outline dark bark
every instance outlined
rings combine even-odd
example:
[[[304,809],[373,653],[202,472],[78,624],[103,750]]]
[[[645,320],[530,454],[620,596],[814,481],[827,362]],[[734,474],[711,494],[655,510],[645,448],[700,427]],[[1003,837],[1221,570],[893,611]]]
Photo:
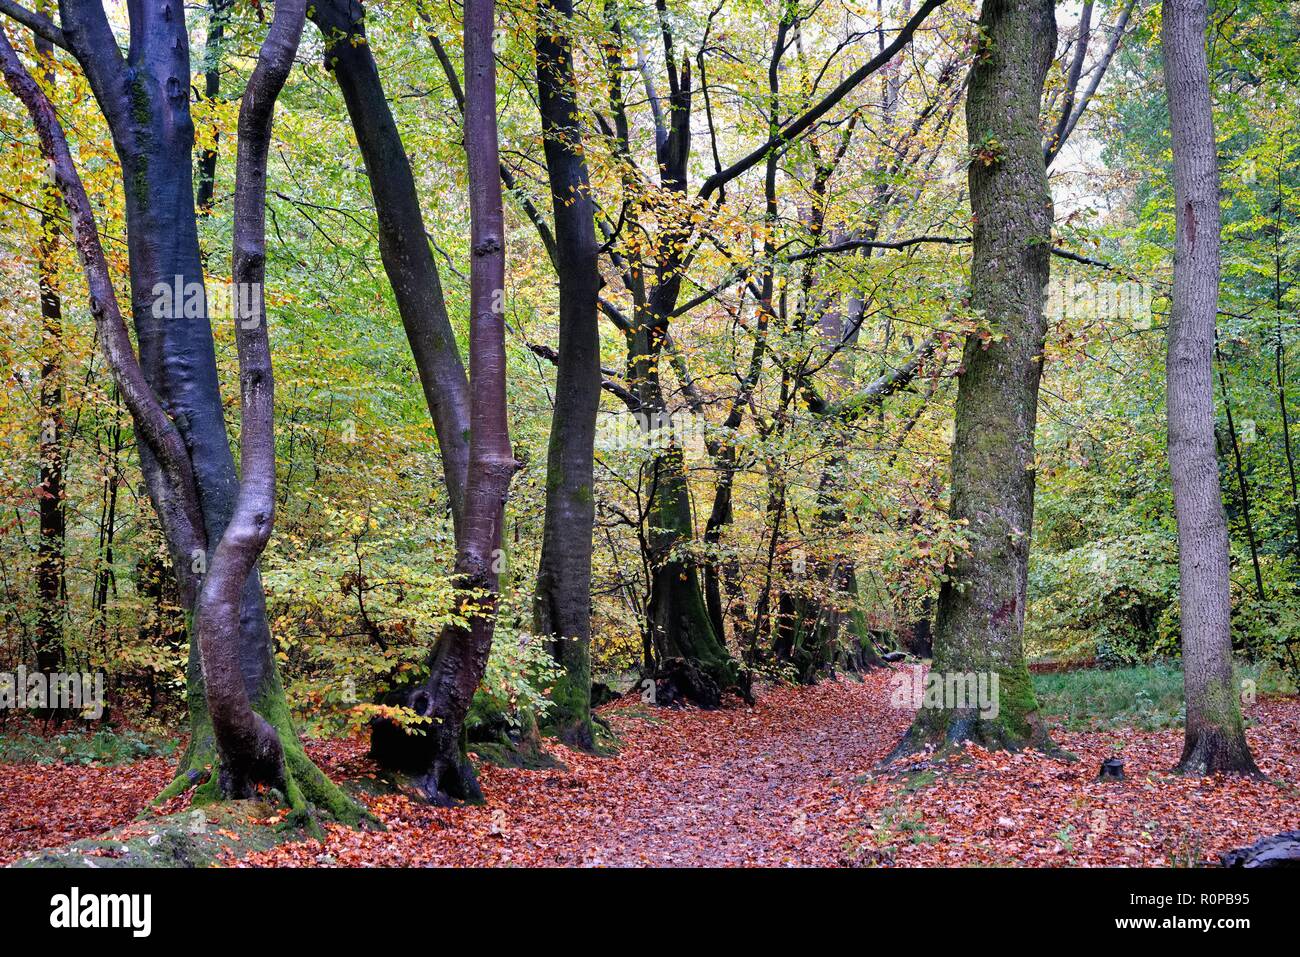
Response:
[[[1267,601],[1267,596],[1262,577],[1257,540],[1252,512],[1248,480],[1245,471],[1241,450],[1241,444],[1237,430],[1221,352],[1216,347],[1216,357],[1219,363],[1218,376],[1223,400],[1229,438],[1233,459],[1233,465],[1240,497],[1242,521],[1246,532],[1258,597],[1262,601]]]
[[[979,21],[980,38],[967,95],[967,123],[970,146],[969,189],[975,226],[970,285],[971,301],[995,336],[991,341],[971,334],[965,345],[957,402],[952,467],[950,515],[967,523],[968,551],[956,560],[940,593],[932,669],[941,675],[973,673],[998,677],[999,700],[996,715],[954,706],[921,709],[897,751],[974,740],[992,749],[1051,745],[1040,720],[1022,645],[1035,474],[1034,436],[1045,329],[1044,292],[1049,277],[1052,211],[1039,127],[1043,84],[1055,50],[1056,29],[1053,0],[984,0]]]
[[[39,532],[35,570],[38,611],[35,633],[35,658],[37,670],[48,673],[60,670],[64,662],[65,570],[66,511],[64,502],[65,456],[63,448],[64,420],[63,318],[58,279],[59,234],[56,213],[61,202],[57,185],[52,179],[43,188],[37,258],[41,324],[39,357],[40,369],[39,402],[41,434],[39,444]],[[52,43],[38,36],[36,46],[47,88],[55,81]]]
[[[204,51],[204,83],[203,98],[214,103],[220,95],[220,71],[225,29],[230,17],[230,10],[233,0],[211,0],[208,9],[208,28]],[[216,169],[218,160],[217,144],[220,132],[215,130],[213,146],[200,150],[197,167],[196,206],[200,215],[206,216],[211,214],[214,195]]]
[[[582,149],[571,44],[567,33],[573,17],[572,0],[540,0],[536,52],[539,106],[553,209],[559,304],[559,341],[554,406],[548,454],[543,540],[535,590],[534,632],[546,637],[563,672],[552,691],[552,711],[547,720],[566,744],[591,751],[595,745],[590,709],[590,629],[592,538],[594,519],[594,443],[602,380],[597,302],[601,285],[592,196]]]
[[[277,730],[252,708],[242,675],[238,641],[240,600],[243,586],[271,535],[275,503],[275,454],[273,376],[262,287],[265,279],[265,206],[266,174],[275,103],[293,65],[305,20],[306,0],[280,0],[242,99],[238,123],[233,239],[232,279],[239,292],[234,317],[241,386],[240,481],[233,513],[212,553],[195,607],[194,619],[210,713],[221,763],[222,794],[234,798],[252,797],[258,784],[285,788],[284,757]]]
[[[402,697],[403,703],[430,721],[412,735],[388,722],[377,722],[372,731],[371,754],[384,766],[416,775],[416,784],[429,801],[481,800],[481,793],[463,746],[464,720],[487,663],[493,636],[498,590],[500,545],[506,496],[517,464],[512,457],[507,420],[503,293],[505,286],[505,240],[497,130],[493,0],[466,0],[464,16],[465,131],[471,220],[470,332],[471,432],[465,503],[455,565],[464,624],[446,627],[432,649],[428,680]]]
[[[1276,315],[1274,360],[1277,397],[1283,432],[1283,450],[1286,463],[1295,534],[1294,551],[1300,555],[1300,487],[1297,482],[1297,471],[1292,439],[1287,389],[1286,348],[1283,332],[1283,274],[1284,253],[1283,249],[1285,196],[1282,164],[1280,159],[1277,170],[1273,238],[1274,281],[1273,304]],[[1280,155],[1285,157],[1284,138],[1279,146]]]
[[[90,310],[119,393],[135,424],[142,471],[168,546],[182,607],[192,612],[206,566],[208,543],[219,541],[233,511],[239,484],[226,432],[197,235],[193,185],[194,130],[189,112],[189,47],[183,7],[174,0],[154,0],[132,9],[130,45],[123,57],[102,6],[92,0],[62,0],[60,29],[28,24],[76,57],[105,116],[122,169],[137,358],[118,306],[91,211],[53,109],[38,89],[29,93],[30,79],[15,56],[7,65],[6,80],[16,82],[54,166],[90,289]],[[285,751],[299,792],[311,804],[354,821],[360,811],[312,765],[298,745],[275,664],[260,578],[255,566],[242,582],[238,605],[238,667],[248,699],[292,746]],[[200,661],[200,643],[191,636],[188,675],[191,735],[177,778],[162,794],[169,797],[201,781],[218,761]],[[184,310],[169,318],[159,299],[160,289],[198,287],[198,311]]]
[[[1161,38],[1171,123],[1176,223],[1173,288],[1166,360],[1168,449],[1179,538],[1180,602],[1186,712],[1185,747],[1177,769],[1187,774],[1258,773],[1247,744],[1232,673],[1228,536],[1214,445],[1213,359],[1220,272],[1220,207],[1210,80],[1205,46],[1207,21],[1206,0],[1165,0],[1162,6]]]
[[[343,95],[366,168],[377,213],[380,255],[394,294],[438,440],[453,520],[460,535],[469,455],[470,400],[469,383],[445,305],[440,276],[430,248],[411,166],[391,111],[365,31],[363,5],[355,0],[320,0],[311,5],[310,14],[326,42],[324,64],[332,72]]]

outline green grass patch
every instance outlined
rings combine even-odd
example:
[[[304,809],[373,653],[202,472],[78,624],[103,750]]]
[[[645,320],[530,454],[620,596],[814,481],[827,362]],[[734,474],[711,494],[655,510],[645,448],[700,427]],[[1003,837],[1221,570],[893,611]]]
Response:
[[[0,736],[0,763],[30,764],[119,765],[157,756],[170,757],[176,753],[178,742],[171,738],[134,731],[116,731],[102,729],[92,732],[69,732],[48,736],[25,732],[13,735]]]
[[[1176,663],[1158,662],[1134,667],[1110,669],[1090,669],[1034,675],[1033,681],[1040,708],[1051,723],[1070,731],[1104,730],[1127,727],[1143,730],[1157,730],[1181,726],[1184,720],[1182,668]],[[1289,694],[1295,691],[1275,667],[1239,663],[1236,669],[1238,681],[1253,681],[1255,694]]]

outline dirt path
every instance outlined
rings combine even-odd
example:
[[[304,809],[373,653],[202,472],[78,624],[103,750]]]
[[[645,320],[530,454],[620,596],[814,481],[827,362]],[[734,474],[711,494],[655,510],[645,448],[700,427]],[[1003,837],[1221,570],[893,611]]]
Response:
[[[737,702],[719,711],[654,709],[631,700],[602,710],[624,742],[617,757],[598,758],[555,748],[567,767],[543,772],[484,767],[485,806],[439,810],[394,794],[372,799],[372,809],[387,828],[373,833],[330,825],[326,840],[284,844],[230,863],[239,866],[408,866],[985,865],[1163,865],[1213,862],[1218,852],[1300,825],[1300,698],[1265,701],[1251,707],[1249,740],[1266,779],[1187,779],[1166,774],[1180,753],[1181,730],[1055,733],[1055,739],[1080,759],[1070,763],[1034,753],[989,753],[976,748],[940,763],[924,756],[884,774],[870,774],[902,734],[911,715],[889,706],[891,672],[879,672],[863,680],[765,689],[752,709]],[[168,767],[159,759],[128,767],[93,769],[23,766],[0,778],[0,858],[126,822],[166,779]],[[338,781],[375,772],[360,740],[309,745],[313,757]],[[1123,782],[1097,782],[1100,760],[1119,753],[1128,765]]]
[[[827,865],[842,862],[844,836],[855,822],[834,815],[848,786],[891,748],[910,716],[888,707],[887,673],[859,682],[846,681],[809,688],[778,687],[764,691],[753,709],[738,703],[718,711],[651,709],[637,702],[619,703],[603,712],[622,738],[623,747],[615,758],[593,758],[572,752],[560,752],[568,769],[538,772],[485,768],[482,781],[489,804],[484,807],[447,810],[425,808],[397,796],[378,799],[374,808],[390,829],[378,835],[333,828],[324,848],[313,843],[282,847],[246,863],[484,865]],[[363,769],[358,757],[341,757],[336,772],[356,774]]]

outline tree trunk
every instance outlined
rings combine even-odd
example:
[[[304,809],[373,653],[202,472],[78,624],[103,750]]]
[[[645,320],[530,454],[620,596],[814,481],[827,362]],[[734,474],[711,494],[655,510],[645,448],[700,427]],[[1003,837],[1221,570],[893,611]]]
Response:
[[[559,288],[559,340],[554,407],[548,454],[544,531],[535,592],[534,623],[536,634],[548,637],[554,658],[564,669],[552,692],[553,709],[547,723],[566,744],[591,751],[595,745],[590,709],[590,631],[592,536],[595,515],[593,491],[594,442],[601,387],[598,297],[601,284],[593,207],[586,165],[583,158],[569,28],[573,18],[572,0],[540,0],[536,50],[539,104],[555,222],[556,270]]]
[[[1263,583],[1259,555],[1259,551],[1252,513],[1248,481],[1245,473],[1239,438],[1232,410],[1231,395],[1228,388],[1223,356],[1216,346],[1216,357],[1219,363],[1218,374],[1224,406],[1227,428],[1233,459],[1234,470],[1239,490],[1243,521],[1259,600],[1267,601],[1267,594]]]
[[[138,360],[116,299],[93,216],[57,117],[16,57],[5,56],[6,80],[28,108],[67,205],[90,291],[90,310],[118,390],[133,419],[146,484],[167,540],[182,606],[192,613],[208,558],[207,543],[219,541],[233,512],[238,483],[225,425],[197,236],[192,160],[194,137],[188,97],[189,65],[188,34],[182,8],[171,0],[145,5],[132,17],[129,56],[123,59],[102,5],[90,0],[63,0],[59,41],[78,59],[107,122],[122,169],[134,324],[139,350]],[[239,668],[248,700],[279,732],[281,741],[297,741],[274,659],[260,577],[255,565],[243,582],[237,608]],[[220,796],[219,778],[208,774],[220,762],[200,664],[200,643],[191,635],[187,686],[192,734],[176,778],[158,799],[165,799],[207,779],[201,798]],[[361,809],[326,779],[299,749],[286,752],[304,800],[343,819],[356,820]],[[173,302],[170,319],[165,289],[185,293],[186,303]]]
[[[1219,281],[1220,206],[1211,95],[1205,43],[1207,16],[1205,0],[1163,0],[1161,36],[1173,147],[1176,230],[1173,289],[1166,365],[1168,449],[1179,538],[1181,624],[1186,708],[1185,747],[1177,769],[1185,774],[1258,773],[1247,744],[1232,674],[1228,537],[1214,446],[1213,360]]]
[[[57,184],[51,178],[43,188],[40,238],[37,247],[41,318],[39,403],[41,422],[39,449],[39,533],[36,562],[38,614],[35,633],[35,662],[38,671],[48,673],[60,670],[64,664],[65,564],[66,511],[64,501],[64,390],[62,306],[58,283],[58,235],[57,212],[60,202]],[[38,37],[36,44],[47,89],[52,87],[55,80],[52,44]]]
[[[998,709],[977,710],[954,701],[920,710],[897,752],[973,740],[993,749],[1051,745],[1040,720],[1022,645],[1035,472],[1034,434],[1045,330],[1044,291],[1049,277],[1052,209],[1039,128],[1043,84],[1057,42],[1053,0],[984,0],[979,21],[980,42],[968,89],[969,185],[974,224],[970,293],[993,338],[967,337],[956,407],[955,443],[952,452],[951,517],[967,523],[969,550],[954,562],[940,595],[932,672],[940,676],[973,673],[998,682]]]
[[[225,28],[230,18],[230,10],[233,0],[210,0],[208,7],[208,20],[203,62],[204,78],[203,99],[214,104],[220,93],[220,75]],[[211,147],[207,147],[200,151],[197,167],[196,206],[200,215],[207,216],[211,214],[214,197],[216,168],[218,159],[217,141],[220,133],[214,129],[214,141]]]
[[[427,682],[403,695],[403,703],[430,721],[411,735],[390,722],[377,722],[372,729],[371,753],[384,767],[415,774],[417,785],[431,802],[445,804],[458,800],[481,800],[482,795],[463,746],[465,716],[486,668],[494,631],[505,499],[517,464],[511,452],[507,417],[504,324],[505,240],[498,153],[493,0],[466,0],[464,14],[465,86],[465,130],[471,221],[470,332],[471,431],[465,502],[456,564],[462,624],[448,626],[434,643]]]
[[[276,729],[252,709],[242,675],[238,642],[240,601],[243,586],[271,535],[275,503],[275,454],[273,376],[262,288],[265,280],[265,205],[266,171],[275,103],[293,64],[305,18],[306,0],[278,0],[274,17],[241,101],[238,125],[233,235],[232,277],[236,290],[234,315],[241,384],[240,483],[234,511],[211,555],[195,606],[194,619],[209,707],[221,762],[220,781],[223,794],[235,798],[252,797],[259,783],[287,790],[283,751]]]
[[[440,276],[431,252],[410,163],[392,114],[364,28],[364,7],[356,0],[320,0],[311,5],[311,17],[325,40],[324,64],[332,72],[343,95],[363,157],[377,213],[380,255],[394,293],[438,440],[452,516],[459,536],[464,502],[469,447],[470,387],[445,305]]]

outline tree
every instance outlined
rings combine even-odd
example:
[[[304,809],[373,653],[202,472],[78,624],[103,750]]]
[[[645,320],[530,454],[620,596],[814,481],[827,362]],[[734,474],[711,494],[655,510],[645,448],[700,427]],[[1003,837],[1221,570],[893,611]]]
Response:
[[[459,620],[445,628],[431,648],[428,679],[404,695],[404,703],[426,722],[413,734],[391,723],[377,723],[373,732],[371,752],[381,764],[416,775],[416,784],[430,802],[443,804],[483,798],[463,744],[464,720],[485,669],[493,638],[499,580],[504,509],[510,482],[518,466],[512,455],[507,422],[504,305],[505,281],[505,237],[498,144],[493,0],[467,0],[464,12],[465,134],[471,219],[470,334],[471,430],[464,510],[461,520],[455,569],[460,599]]]
[[[589,750],[595,747],[590,712],[590,661],[592,533],[595,516],[593,455],[601,386],[598,298],[601,285],[593,199],[582,147],[571,39],[573,12],[571,0],[539,0],[536,46],[538,96],[554,219],[555,268],[559,289],[559,339],[555,400],[548,451],[544,529],[536,583],[534,615],[536,633],[550,639],[552,652],[565,671],[552,690],[553,709],[547,720],[567,744]]]
[[[939,675],[974,672],[998,679],[999,700],[996,716],[968,707],[923,707],[896,752],[973,740],[987,747],[1010,749],[1051,744],[1041,723],[1022,645],[1035,475],[1034,436],[1045,333],[1044,296],[1050,268],[1052,209],[1039,126],[1043,85],[1055,51],[1056,29],[1053,0],[984,0],[978,24],[979,38],[969,83],[966,111],[970,150],[968,179],[974,230],[970,283],[970,305],[982,314],[983,332],[967,336],[960,372],[952,462],[950,515],[967,525],[968,550],[953,563],[939,596],[932,671]]]
[[[182,605],[194,613],[211,554],[234,514],[240,484],[227,438],[197,236],[192,158],[194,137],[188,98],[188,35],[184,17],[170,1],[152,5],[132,19],[129,55],[122,56],[103,8],[98,3],[70,0],[61,5],[61,25],[8,3],[5,12],[54,45],[70,51],[81,65],[109,128],[120,163],[127,216],[132,309],[139,354],[137,358],[119,308],[89,202],[54,110],[6,42],[5,78],[31,116],[71,217],[90,290],[91,308],[114,379],[136,426],[142,470],[170,552]],[[254,562],[245,576],[221,589],[238,588],[237,602],[223,606],[222,639],[228,674],[242,679],[242,688],[222,687],[217,695],[233,695],[213,708],[206,693],[200,641],[191,630],[188,694],[192,737],[177,776],[162,796],[176,794],[203,781],[213,767],[206,794],[237,797],[253,780],[271,776],[267,763],[222,749],[252,740],[230,725],[218,732],[213,724],[240,713],[239,693],[276,732],[284,752],[301,759],[284,774],[284,792],[344,819],[357,820],[361,809],[323,776],[300,750],[274,660],[260,576]],[[199,291],[168,310],[158,290],[178,288]],[[278,32],[292,19],[292,4],[288,4]],[[236,762],[228,774],[220,767],[227,756]],[[259,733],[262,751],[270,739]]]
[[[44,190],[40,240],[37,245],[41,326],[39,405],[40,415],[39,537],[36,566],[38,613],[36,628],[36,666],[43,673],[58,670],[64,661],[63,630],[66,611],[65,549],[66,539],[65,467],[64,350],[62,303],[59,286],[59,229],[57,220],[60,200],[57,184],[51,178]],[[48,39],[36,37],[36,47],[46,87],[52,87],[55,81],[53,46]]]
[[[1220,270],[1220,202],[1213,113],[1205,39],[1207,16],[1205,0],[1165,0],[1162,7],[1161,37],[1173,149],[1176,228],[1174,278],[1166,360],[1168,452],[1178,530],[1182,645],[1186,710],[1185,745],[1177,768],[1184,773],[1258,773],[1246,741],[1238,699],[1233,686],[1228,538],[1215,451],[1213,365]]]

